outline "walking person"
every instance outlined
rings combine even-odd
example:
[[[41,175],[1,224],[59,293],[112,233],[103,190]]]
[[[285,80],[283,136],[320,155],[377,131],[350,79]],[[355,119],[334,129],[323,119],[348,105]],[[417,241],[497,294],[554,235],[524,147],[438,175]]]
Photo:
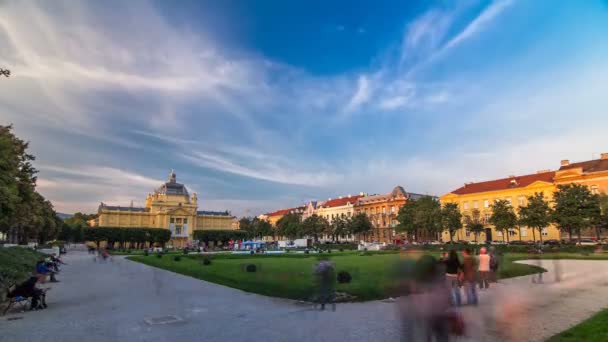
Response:
[[[490,247],[489,251],[490,259],[490,281],[493,282],[497,283],[497,281],[498,275],[497,275],[500,262],[495,247]]]
[[[490,261],[491,257],[487,254],[487,250],[484,246],[480,250],[479,260],[479,264],[478,268],[480,277],[480,290],[488,289],[489,287],[490,265]]]
[[[447,286],[451,291],[451,299],[452,305],[457,306],[461,306],[461,298],[459,277],[459,273],[462,271],[463,267],[462,263],[461,263],[455,250],[451,250],[448,255],[445,261],[444,259],[445,271],[445,278]]]
[[[335,311],[335,304],[333,300],[334,299],[335,283],[336,278],[334,265],[328,260],[323,260],[316,265],[315,273],[317,280],[318,292],[319,298],[319,302],[321,305],[321,310],[325,310],[325,305],[328,303],[332,304],[332,310]]]
[[[476,285],[476,272],[477,268],[475,259],[471,252],[470,248],[466,248],[463,253],[463,274],[464,286],[468,305],[477,305],[478,301]]]

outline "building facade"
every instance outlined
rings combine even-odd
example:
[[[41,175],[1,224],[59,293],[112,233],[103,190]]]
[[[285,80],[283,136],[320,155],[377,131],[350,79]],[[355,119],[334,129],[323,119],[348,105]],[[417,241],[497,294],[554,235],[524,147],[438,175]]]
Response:
[[[172,171],[168,181],[146,197],[145,207],[121,206],[109,206],[102,202],[98,209],[98,218],[90,224],[101,227],[148,228],[169,229],[172,237],[169,244],[178,247],[185,247],[193,241],[193,230],[231,230],[238,229],[238,221],[227,211],[219,212],[198,210],[198,199],[195,192],[190,196],[185,186],[176,182],[176,174]]]
[[[415,200],[425,195],[407,193],[402,186],[396,186],[391,193],[374,195],[362,197],[358,199],[355,205],[355,214],[363,213],[367,215],[372,223],[373,229],[370,234],[367,235],[366,240],[374,242],[397,243],[404,239],[403,235],[397,232],[394,228],[398,225],[397,218],[399,210],[408,200]]]
[[[595,194],[608,194],[608,153],[602,153],[600,159],[571,163],[567,160],[562,160],[560,167],[557,171],[544,170],[533,174],[521,176],[511,176],[507,178],[477,183],[469,183],[441,197],[441,203],[457,203],[463,215],[470,214],[473,209],[478,209],[481,213],[482,218],[487,225],[486,231],[478,236],[479,240],[503,240],[503,234],[495,230],[487,221],[491,214],[491,204],[495,201],[501,199],[507,200],[514,208],[517,213],[520,206],[527,206],[527,198],[535,193],[542,193],[547,201],[553,202],[553,193],[557,190],[557,186],[574,183],[588,186],[591,192]],[[527,241],[538,240],[557,239],[561,237],[559,229],[552,224],[542,230],[541,236],[530,228],[525,226],[519,227],[508,232],[510,240],[518,240]],[[459,240],[471,241],[475,238],[472,233],[468,232],[463,228],[455,234],[454,239]],[[445,232],[442,237],[444,241],[449,241],[449,233]],[[590,230],[582,236],[594,236]]]

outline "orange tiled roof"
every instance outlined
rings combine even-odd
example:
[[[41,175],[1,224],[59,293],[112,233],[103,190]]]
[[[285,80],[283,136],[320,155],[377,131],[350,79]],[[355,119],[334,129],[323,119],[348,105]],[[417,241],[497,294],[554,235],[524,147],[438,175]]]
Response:
[[[288,208],[286,209],[281,209],[274,212],[272,212],[265,215],[269,216],[280,216],[285,215],[290,212],[299,208]]]
[[[451,192],[451,193],[459,195],[494,191],[525,187],[537,181],[553,183],[555,172],[552,171],[546,172],[512,177],[482,182],[465,184],[465,185]],[[511,181],[515,179],[515,183]]]
[[[348,196],[340,198],[334,199],[329,200],[324,203],[323,203],[322,207],[327,208],[342,206],[346,205],[348,203],[354,204],[357,200],[358,199],[364,196],[358,195],[354,196],[352,196],[348,197]]]

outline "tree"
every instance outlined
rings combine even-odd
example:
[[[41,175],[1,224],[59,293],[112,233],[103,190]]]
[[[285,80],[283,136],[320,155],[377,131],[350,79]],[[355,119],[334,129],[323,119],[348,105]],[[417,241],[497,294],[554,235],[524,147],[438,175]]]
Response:
[[[367,236],[367,235],[373,228],[372,224],[368,217],[365,213],[358,213],[360,214],[355,214],[349,222],[348,232],[353,235],[358,234],[363,234],[365,241]]]
[[[442,229],[442,215],[440,203],[434,198],[430,196],[424,196],[417,200],[408,200],[399,210],[397,217],[399,224],[396,228],[400,231],[404,231],[408,232],[408,235],[414,235],[418,239],[421,233],[425,232],[437,239],[437,235],[441,233]]]
[[[604,194],[599,195],[599,200],[601,212],[600,220],[598,225],[598,234],[600,234],[602,228],[603,229],[607,229],[608,227],[608,194],[602,193]]]
[[[572,233],[576,232],[580,242],[582,229],[592,227],[599,225],[601,216],[600,197],[590,192],[587,186],[576,184],[569,184],[565,185],[558,185],[558,189],[554,194],[555,207],[553,212],[552,219],[562,231],[568,232],[570,241],[572,241]]]
[[[252,222],[253,228],[254,233],[255,233],[254,237],[258,237],[261,239],[265,236],[269,236],[274,235],[275,231],[276,231],[271,225],[268,221],[259,219],[258,218],[254,218]]]
[[[509,202],[505,200],[498,200],[491,206],[492,210],[492,213],[488,221],[493,225],[495,229],[503,234],[503,242],[505,239],[505,234],[507,238],[507,243],[509,240],[509,232],[517,226],[518,219],[513,208]]]
[[[333,220],[330,226],[330,233],[333,237],[334,239],[332,240],[340,242],[339,241],[340,237],[343,237],[348,234],[349,227],[350,223],[350,217],[343,217],[339,216]]]
[[[542,229],[546,227],[550,224],[552,215],[552,210],[549,205],[549,204],[544,198],[543,193],[536,193],[529,197],[527,206],[520,207],[520,223],[533,229],[533,238],[536,242],[535,234],[535,230],[538,230],[540,237],[540,241],[542,244]]]
[[[304,228],[301,219],[301,214],[297,213],[287,213],[277,221],[277,225],[276,229],[279,236],[287,237],[288,239],[292,240],[302,236]]]
[[[481,218],[481,212],[477,209],[473,209],[470,215],[465,215],[464,220],[465,226],[469,231],[473,233],[475,238],[475,242],[477,243],[479,234],[484,231],[485,227]]]
[[[446,203],[441,210],[442,226],[444,230],[448,231],[450,238],[450,242],[453,242],[453,237],[456,231],[462,228],[462,216],[456,203]]]
[[[300,228],[302,235],[306,235],[314,238],[314,242],[317,243],[318,241],[318,236],[328,231],[329,225],[328,221],[323,217],[313,214],[305,219],[301,224]]]

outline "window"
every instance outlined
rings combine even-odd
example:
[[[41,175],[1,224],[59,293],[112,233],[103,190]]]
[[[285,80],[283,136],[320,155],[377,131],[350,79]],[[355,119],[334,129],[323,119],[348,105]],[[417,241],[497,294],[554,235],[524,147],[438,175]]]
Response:
[[[484,200],[483,204],[484,202],[484,208],[488,208],[489,206],[489,201],[488,200]]]
[[[471,231],[468,229],[466,229],[466,233],[465,231],[466,235],[466,237],[470,237]]]
[[[183,221],[184,224],[187,224],[188,223],[188,219],[186,218],[184,218]]]
[[[386,207],[383,207],[382,209],[382,213],[385,214],[386,214]]]
[[[468,202],[463,202],[463,206],[464,210],[468,210],[469,209],[468,204]]]
[[[527,235],[527,228],[523,227],[522,229],[521,227],[521,235],[522,237],[526,237]]]
[[[473,201],[473,208],[476,209],[478,208],[478,201]]]
[[[351,211],[347,212],[347,216],[350,217],[351,217],[351,212],[349,212]]]
[[[518,206],[524,206],[525,204],[525,197],[521,196],[518,199]]]
[[[509,230],[509,236],[512,237],[516,235],[516,232],[513,230]]]
[[[491,215],[486,213],[485,215],[484,213],[484,223],[488,224],[487,223],[489,222]]]
[[[176,222],[177,224],[181,224],[182,222],[182,218],[176,218]]]
[[[182,227],[181,225],[177,225],[176,227],[175,225],[175,234],[177,235],[181,235],[182,231]]]
[[[496,233],[498,237],[502,237],[503,235],[502,231],[497,231]]]
[[[391,213],[394,214],[395,212],[395,206],[391,206]]]
[[[598,185],[592,185],[590,188],[591,193],[594,194],[599,194],[599,190]]]
[[[541,229],[541,233],[543,236],[547,236],[548,234],[548,229],[545,227]]]
[[[386,239],[386,230],[383,230],[383,235],[382,233],[384,239],[385,237]]]
[[[175,219],[174,218],[170,218],[170,223],[175,223]]]
[[[510,206],[512,203],[512,198],[507,198],[506,200],[509,204]]]

